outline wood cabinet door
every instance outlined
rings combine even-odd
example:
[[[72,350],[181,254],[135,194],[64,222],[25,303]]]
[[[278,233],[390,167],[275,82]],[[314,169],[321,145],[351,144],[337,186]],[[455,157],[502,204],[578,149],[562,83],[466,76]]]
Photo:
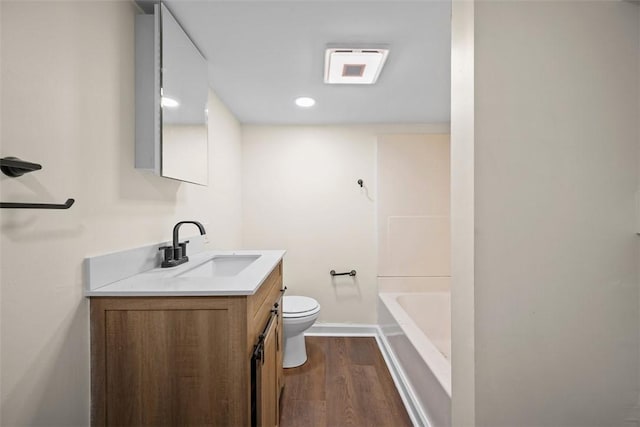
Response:
[[[278,315],[274,314],[273,320],[266,331],[264,341],[264,348],[261,363],[258,371],[257,384],[257,403],[258,425],[262,427],[274,427],[279,425],[278,412],[277,371],[277,337]]]
[[[114,298],[92,301],[92,385],[93,389],[92,408],[92,425],[113,426],[171,425],[190,426],[245,426],[249,424],[246,386],[249,382],[246,367],[240,354],[244,354],[245,337],[236,330],[246,317],[241,299],[185,298]]]

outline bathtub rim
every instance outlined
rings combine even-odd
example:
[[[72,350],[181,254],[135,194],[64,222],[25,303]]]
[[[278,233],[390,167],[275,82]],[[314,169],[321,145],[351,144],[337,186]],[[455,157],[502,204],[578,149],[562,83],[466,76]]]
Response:
[[[419,292],[380,292],[378,296],[418,353],[429,367],[440,384],[449,397],[451,397],[451,362],[437,348],[404,309],[397,300],[398,296],[415,295],[442,294],[448,294],[450,297],[450,292],[444,291],[421,291]]]

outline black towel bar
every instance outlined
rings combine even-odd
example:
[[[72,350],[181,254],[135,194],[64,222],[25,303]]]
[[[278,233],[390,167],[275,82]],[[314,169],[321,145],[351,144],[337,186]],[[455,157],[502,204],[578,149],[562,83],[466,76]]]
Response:
[[[6,175],[13,178],[21,176],[26,173],[42,169],[42,165],[35,163],[27,162],[15,157],[6,157],[0,159],[0,170]],[[64,204],[36,203],[4,202],[0,202],[0,209],[68,209],[74,204],[75,200],[69,197]]]
[[[63,204],[34,203],[27,203],[5,202],[0,202],[0,208],[5,209],[68,209],[74,204],[75,200],[73,199],[67,199],[67,201]]]

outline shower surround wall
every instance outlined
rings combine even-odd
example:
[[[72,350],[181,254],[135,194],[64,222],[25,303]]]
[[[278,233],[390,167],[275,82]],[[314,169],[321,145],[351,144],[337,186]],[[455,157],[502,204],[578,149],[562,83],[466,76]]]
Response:
[[[377,143],[377,184],[378,188],[377,209],[378,281],[381,292],[425,291],[437,289],[448,289],[451,253],[450,224],[450,174],[449,135],[381,135]]]
[[[134,170],[134,4],[123,1],[54,2],[4,1],[0,3],[1,23],[1,156],[16,156],[43,164],[43,169],[16,179],[0,175],[2,201],[63,201],[70,196],[77,200],[70,210],[53,211],[0,210],[2,256],[0,262],[0,388],[0,425],[89,426],[89,323],[88,302],[83,296],[82,262],[84,257],[170,240],[172,226],[180,219],[198,219],[205,223],[212,248],[238,248],[241,244],[241,164],[240,125],[211,92],[209,107],[209,187],[177,182]]]

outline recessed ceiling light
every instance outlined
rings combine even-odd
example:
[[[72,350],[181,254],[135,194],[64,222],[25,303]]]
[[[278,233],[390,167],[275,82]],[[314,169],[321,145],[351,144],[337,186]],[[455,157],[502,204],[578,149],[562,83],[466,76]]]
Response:
[[[305,108],[312,107],[316,102],[313,98],[307,97],[300,97],[295,100],[295,102],[297,106]]]
[[[164,107],[174,108],[179,106],[180,105],[179,102],[171,98],[166,97],[162,97],[161,100],[161,106]]]

